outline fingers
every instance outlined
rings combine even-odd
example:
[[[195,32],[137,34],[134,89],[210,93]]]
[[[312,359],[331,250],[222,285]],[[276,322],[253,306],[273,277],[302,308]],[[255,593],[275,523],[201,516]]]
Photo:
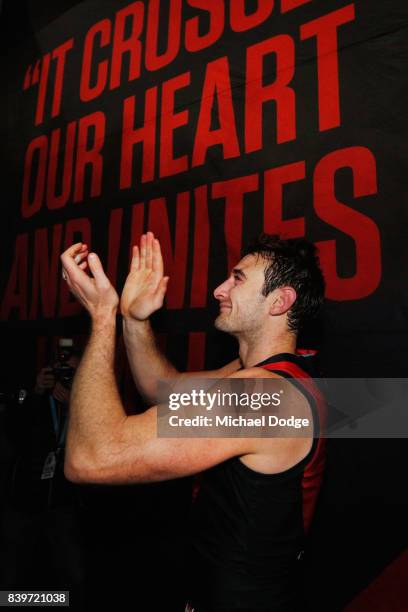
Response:
[[[61,259],[63,268],[62,273],[63,278],[67,281],[69,280],[68,275],[73,279],[77,276],[78,269],[83,270],[86,266],[80,265],[85,262],[88,255],[88,248],[86,244],[82,243],[76,243],[70,247],[61,255]]]
[[[55,383],[55,377],[53,373],[53,367],[43,367],[37,377],[36,383],[38,388],[44,389],[48,389],[53,387]]]
[[[85,249],[78,253],[74,256],[74,260],[77,265],[79,265],[84,261],[86,261],[86,259],[89,253],[87,248],[85,245]]]
[[[61,257],[67,256],[68,257],[74,257],[84,251],[87,250],[87,245],[84,243],[79,242],[81,243],[76,243],[67,249],[66,250]]]
[[[163,266],[163,259],[159,240],[154,239],[153,244],[153,248],[152,269],[162,278],[164,269]]]
[[[63,403],[67,402],[69,399],[70,391],[64,387],[61,383],[57,382],[55,386],[53,393],[53,397],[58,401],[62,402]]]
[[[149,270],[153,268],[155,259],[157,259],[156,248],[156,242],[159,243],[154,237],[154,233],[149,231],[145,234],[142,234],[140,240],[140,248],[134,246],[133,249],[132,263],[131,265],[132,269],[147,269]]]
[[[167,277],[163,277],[160,281],[155,293],[157,298],[158,296],[162,301],[164,298],[165,293],[166,293],[169,280],[169,279],[168,275]]]
[[[87,258],[88,256],[88,250],[81,252],[74,257],[74,260],[77,264],[80,269],[85,270],[88,266]]]
[[[139,247],[134,245],[132,253],[131,268],[133,270],[138,270],[140,266],[140,256]]]
[[[88,257],[88,264],[91,272],[95,280],[96,286],[100,288],[106,288],[111,284],[108,278],[105,274],[102,264],[98,256],[94,253],[90,253]]]
[[[146,269],[152,269],[153,251],[153,244],[154,236],[152,232],[147,232],[146,237],[146,259],[145,263]]]
[[[63,267],[62,276],[70,286],[74,280],[80,281],[83,272],[88,268],[101,286],[106,287],[109,281],[104,272],[101,262],[96,254],[91,254],[95,256],[94,265],[91,265],[91,258],[86,244],[82,243],[76,243],[70,247],[62,254],[61,259]],[[132,250],[131,270],[137,270],[141,269],[152,270],[157,273],[158,277],[162,279],[163,271],[163,259],[159,240],[155,238],[153,232],[149,231],[141,236],[139,248],[136,244]],[[80,276],[77,274],[80,270]]]
[[[88,311],[93,316],[99,313],[109,313],[109,316],[116,309],[118,301],[118,296],[105,273],[101,262],[98,256],[94,253],[88,253],[87,246],[79,243],[66,250],[61,257],[65,279],[70,290],[78,300]],[[89,268],[90,275],[85,272],[85,268]]]
[[[141,237],[140,242],[140,269],[144,269],[145,268],[146,256],[146,236],[144,233]]]
[[[55,379],[53,377],[52,379],[48,379],[40,381],[39,387],[40,386],[45,389],[49,389],[54,387],[55,383]]]

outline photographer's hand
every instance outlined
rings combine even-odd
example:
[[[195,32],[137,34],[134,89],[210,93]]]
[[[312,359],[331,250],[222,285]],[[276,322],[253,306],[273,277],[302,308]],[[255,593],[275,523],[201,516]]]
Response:
[[[63,268],[63,277],[66,281],[71,291],[80,302],[88,311],[93,319],[104,319],[116,314],[117,307],[119,303],[119,298],[116,291],[105,274],[99,258],[95,253],[88,254],[87,246],[81,243],[77,243],[69,248],[61,255],[61,259]],[[88,275],[85,270],[88,266],[92,276]]]
[[[67,404],[69,403],[70,395],[70,389],[68,389],[61,384],[61,383],[57,381],[57,382],[54,389],[52,394],[55,399],[59,402],[63,404]]]

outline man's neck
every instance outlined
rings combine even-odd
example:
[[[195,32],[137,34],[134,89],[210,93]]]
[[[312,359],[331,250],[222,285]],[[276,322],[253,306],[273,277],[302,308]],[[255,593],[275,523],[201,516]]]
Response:
[[[286,334],[269,338],[269,339],[262,338],[262,340],[258,342],[252,342],[245,339],[239,339],[239,353],[241,362],[244,368],[248,368],[252,367],[274,355],[282,353],[290,353],[294,354],[296,351],[296,335],[287,332]]]

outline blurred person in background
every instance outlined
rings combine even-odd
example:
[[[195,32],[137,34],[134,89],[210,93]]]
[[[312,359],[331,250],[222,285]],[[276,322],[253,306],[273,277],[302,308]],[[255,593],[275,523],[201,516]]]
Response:
[[[71,385],[81,354],[74,349],[72,339],[60,339],[56,355],[51,364],[41,369],[38,373],[33,391],[27,394],[23,401],[10,402],[7,410],[6,425],[8,437],[15,450],[16,457],[6,483],[4,510],[2,516],[2,552],[0,564],[2,588],[23,588],[72,590],[74,599],[82,597],[85,577],[85,557],[81,528],[79,487],[66,479],[63,472],[66,430],[67,426]]]

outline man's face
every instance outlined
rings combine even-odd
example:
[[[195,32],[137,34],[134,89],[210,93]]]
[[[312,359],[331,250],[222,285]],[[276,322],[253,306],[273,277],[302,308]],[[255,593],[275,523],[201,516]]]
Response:
[[[262,257],[247,255],[238,263],[227,280],[215,289],[214,296],[219,302],[220,312],[214,323],[217,329],[233,334],[244,332],[255,332],[261,330],[268,315],[268,304],[266,298],[261,293],[265,280],[264,274],[265,262]]]

